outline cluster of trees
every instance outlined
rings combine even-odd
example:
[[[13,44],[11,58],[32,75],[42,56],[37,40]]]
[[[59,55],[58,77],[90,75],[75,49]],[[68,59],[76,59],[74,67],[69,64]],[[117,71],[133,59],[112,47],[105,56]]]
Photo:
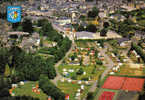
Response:
[[[54,85],[52,84],[46,75],[41,75],[39,81],[39,85],[40,87],[43,91],[45,93],[49,96],[50,96],[55,100],[65,100],[65,94],[59,89]]]
[[[91,18],[96,18],[97,17],[99,13],[99,9],[95,7],[90,11],[88,13],[88,17]]]
[[[103,24],[103,28],[100,32],[100,36],[107,36],[108,29],[109,27],[109,23],[108,22],[104,22]]]
[[[33,32],[33,25],[30,19],[24,19],[24,21],[23,22],[15,23],[12,24],[12,27],[14,31],[21,31],[31,33]]]
[[[144,62],[145,62],[145,53],[144,53],[142,48],[135,43],[132,43],[131,48],[131,50],[135,50],[137,53],[137,55],[138,53]]]
[[[100,60],[96,60],[96,64],[101,65],[103,65],[103,62]]]
[[[89,24],[85,27],[82,25],[77,26],[76,29],[77,31],[81,32],[82,31],[95,32],[98,30],[96,26],[97,25],[91,24]]]
[[[39,56],[35,56],[31,54],[28,54],[21,50],[20,48],[16,47],[11,47],[13,48],[9,49],[4,48],[0,50],[0,61],[1,59],[0,66],[0,73],[4,75],[6,76],[4,77],[9,77],[13,80],[11,81],[17,82],[21,80],[28,80],[35,81],[39,79],[40,74],[47,74],[47,76],[51,79],[53,79],[56,75],[55,69],[54,69],[53,59],[46,59],[46,60]]]
[[[139,10],[130,11],[132,12],[123,11],[119,11],[118,13],[126,17],[127,19],[123,21],[119,21],[118,23],[118,21],[113,19],[111,20],[110,21],[112,25],[111,25],[113,30],[120,34],[124,37],[128,37],[128,35],[130,39],[133,35],[134,37],[134,34],[136,30],[143,31],[145,30],[145,29],[144,25],[145,27],[144,20],[145,10],[143,9],[137,9]],[[130,18],[132,15],[133,19],[134,17],[136,21],[134,21]]]
[[[45,19],[41,20],[40,21],[39,19],[38,24],[41,28],[40,33],[40,35],[45,36],[47,36],[48,37],[50,41],[54,41],[57,42],[57,46],[53,47],[48,49],[50,55],[54,55],[55,61],[56,62],[63,58],[64,57],[66,52],[70,49],[71,45],[72,42],[70,41],[68,37],[64,37],[55,30],[53,28],[51,24],[52,23],[47,22],[49,21]]]

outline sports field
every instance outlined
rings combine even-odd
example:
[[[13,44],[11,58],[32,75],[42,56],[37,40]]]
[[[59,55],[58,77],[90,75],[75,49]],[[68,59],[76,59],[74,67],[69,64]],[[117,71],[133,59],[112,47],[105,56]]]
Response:
[[[143,87],[145,79],[139,78],[133,78],[123,77],[113,76],[109,76],[102,87],[102,88],[106,89],[119,90],[135,91],[137,91],[141,92],[143,89]]]
[[[103,88],[116,90],[121,89],[123,82],[124,84],[125,77],[109,76],[102,87]]]
[[[99,100],[113,100],[113,98],[115,94],[115,92],[105,91],[104,91],[99,98]]]
[[[123,85],[122,90],[135,91],[140,91],[140,93],[143,89],[144,81],[144,79],[138,78],[126,78],[126,79]]]

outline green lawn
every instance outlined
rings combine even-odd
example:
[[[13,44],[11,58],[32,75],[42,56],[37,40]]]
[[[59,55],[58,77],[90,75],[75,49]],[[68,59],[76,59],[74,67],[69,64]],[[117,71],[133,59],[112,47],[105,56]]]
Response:
[[[68,72],[69,69],[73,69],[75,71],[72,73],[70,73],[69,78],[76,74],[77,70],[81,68],[83,68],[83,69],[86,73],[86,75],[77,75],[77,80],[81,80],[83,78],[87,78],[92,77],[92,80],[97,80],[100,74],[102,74],[104,72],[105,68],[104,66],[100,66],[98,65],[97,64],[96,69],[95,71],[94,66],[87,66],[83,67],[85,66],[70,65],[61,65],[63,66],[59,66],[58,69],[61,74],[63,74],[63,69],[67,69]],[[92,75],[93,70],[94,72]]]
[[[85,41],[76,41],[76,45],[79,47],[86,48],[90,47],[94,47],[94,45],[96,45],[94,41],[87,41],[83,40]]]
[[[23,96],[23,95],[27,96],[31,96],[35,98],[39,98],[41,100],[47,100],[48,95],[47,97],[46,93],[45,95],[41,89],[40,90],[40,94],[35,94],[37,93],[32,92],[32,88],[34,85],[35,87],[38,82],[29,82],[31,81],[27,82],[26,81],[25,85],[14,89],[13,92],[14,92],[16,96]]]
[[[66,82],[62,82],[58,81],[58,88],[60,88],[65,94],[69,94],[70,96],[70,100],[76,100],[75,98],[78,88],[79,90],[81,86],[76,83],[74,84]],[[82,94],[81,93],[81,98],[84,98],[87,94],[90,87],[91,86],[85,86],[85,88]]]

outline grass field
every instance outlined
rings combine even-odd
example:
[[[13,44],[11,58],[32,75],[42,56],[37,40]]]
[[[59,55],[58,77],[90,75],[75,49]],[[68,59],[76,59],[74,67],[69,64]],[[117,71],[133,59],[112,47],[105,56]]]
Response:
[[[97,46],[96,45],[94,41],[76,41],[76,45],[79,47],[85,48]]]
[[[86,75],[77,75],[77,80],[81,80],[83,78],[87,78],[91,77],[92,80],[98,80],[99,75],[101,75],[105,69],[105,68],[106,67],[97,65],[95,70],[94,67],[95,66],[87,66],[87,67],[72,65],[62,65],[64,66],[59,66],[58,69],[61,74],[63,74],[63,69],[68,69],[66,70],[72,69],[75,71],[72,73],[70,73],[69,78],[76,74],[77,70],[81,68],[83,68],[84,72],[86,72]]]
[[[40,94],[35,94],[37,93],[32,92],[32,87],[36,85],[37,84],[39,83],[37,82],[29,82],[31,81],[27,82],[26,81],[25,85],[14,89],[13,92],[14,92],[16,96],[23,96],[23,95],[27,96],[31,96],[35,98],[39,98],[41,100],[47,100],[48,95],[47,97],[46,93],[45,95],[41,89],[40,90]]]
[[[70,100],[76,100],[75,98],[78,88],[79,90],[81,86],[76,83],[77,84],[74,84],[66,82],[62,82],[58,81],[58,88],[60,88],[65,94],[69,94],[70,96]],[[81,98],[84,98],[87,94],[90,87],[91,86],[85,86],[84,90],[81,95]]]

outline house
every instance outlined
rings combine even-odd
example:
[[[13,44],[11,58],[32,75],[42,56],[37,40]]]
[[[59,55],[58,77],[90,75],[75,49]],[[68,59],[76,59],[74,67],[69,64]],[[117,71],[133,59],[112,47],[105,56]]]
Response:
[[[124,21],[126,18],[126,17],[120,14],[114,14],[116,15],[111,15],[110,18],[113,19],[120,21]]]
[[[136,31],[135,33],[135,37],[139,39],[145,39],[145,32],[141,31]]]
[[[71,22],[71,18],[65,17],[61,17],[57,20],[55,21],[58,23],[60,24],[58,25],[64,25],[72,23]]]
[[[94,33],[83,31],[81,32],[76,32],[76,38],[79,39],[96,39],[94,37]]]

